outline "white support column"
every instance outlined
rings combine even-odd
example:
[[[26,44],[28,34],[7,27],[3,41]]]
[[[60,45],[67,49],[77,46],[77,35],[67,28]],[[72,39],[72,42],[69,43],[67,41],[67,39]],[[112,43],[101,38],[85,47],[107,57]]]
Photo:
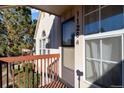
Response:
[[[74,63],[75,67],[75,71],[74,76],[75,74],[75,80],[74,78],[75,82],[74,86],[75,88],[82,87],[82,85],[84,74],[84,70],[83,72],[84,68],[83,70],[84,61],[85,57],[83,55],[84,50],[83,50],[85,47],[83,39],[82,31],[83,33],[82,29],[83,31],[83,20],[82,15],[83,17],[82,10],[82,6],[76,6],[75,9],[75,22],[78,22],[76,21],[79,20],[79,36],[77,37],[75,37],[75,65]],[[80,79],[79,76],[78,74],[77,76],[77,72],[79,72],[83,73],[83,76],[80,76]],[[79,17],[77,13],[79,12]],[[76,23],[76,27],[77,27],[77,23]]]

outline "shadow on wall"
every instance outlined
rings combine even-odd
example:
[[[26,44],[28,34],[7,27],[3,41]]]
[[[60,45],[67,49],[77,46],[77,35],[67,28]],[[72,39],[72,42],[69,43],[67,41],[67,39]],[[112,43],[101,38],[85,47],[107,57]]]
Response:
[[[124,62],[124,61],[122,61],[120,62],[114,66],[108,71],[107,71],[99,78],[92,83],[93,84],[101,86],[99,87],[108,88],[122,88],[122,68],[123,70],[122,66],[122,62]],[[94,87],[92,85],[91,84],[90,88]]]
[[[61,42],[59,41],[60,39],[60,35],[58,35],[62,33],[59,33],[58,29],[59,25],[58,22],[59,24],[59,20],[60,21],[58,16],[55,16],[52,26],[50,30],[50,33],[48,39],[49,37],[49,41],[46,46],[48,48],[54,49],[58,49],[60,45],[58,42]]]

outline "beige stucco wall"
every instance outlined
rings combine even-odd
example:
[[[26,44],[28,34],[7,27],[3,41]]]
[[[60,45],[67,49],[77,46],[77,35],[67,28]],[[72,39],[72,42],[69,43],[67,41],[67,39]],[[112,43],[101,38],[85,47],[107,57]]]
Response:
[[[63,58],[64,58],[63,61],[63,65],[69,69],[74,70],[74,48],[72,47],[67,47],[63,48],[63,55],[64,53]],[[66,63],[65,64],[65,62],[66,62]]]
[[[75,60],[73,62],[75,63],[69,63],[71,62],[66,63],[68,68],[72,67],[72,65],[74,65],[73,70],[74,68],[74,73],[72,74],[72,72],[69,73],[73,75],[75,76],[73,76],[74,78],[74,87],[78,88],[79,87],[78,84],[79,83],[77,73],[76,71],[78,70],[82,72],[83,72],[83,76],[81,76],[80,81],[80,87],[84,87],[84,83],[83,85],[84,80],[84,76],[85,72],[84,74],[85,68],[84,69],[85,65],[85,48],[84,44],[85,46],[84,42],[85,44],[84,39],[82,33],[84,32],[82,30],[83,26],[82,28],[83,21],[82,14],[83,16],[82,11],[83,11],[82,8],[83,10],[82,6],[74,6],[72,9],[64,12],[61,19],[62,22],[74,16],[75,18],[75,22],[76,24],[77,16],[77,12],[79,12],[79,23],[80,27],[79,30],[79,34],[80,34],[78,38],[75,36],[75,43],[74,52],[73,54],[75,55],[72,56],[72,53],[71,56],[74,57],[74,58],[71,59],[71,60]],[[66,54],[64,53],[65,55],[63,56],[67,56],[70,54]],[[70,59],[71,57],[68,57],[69,62],[70,60]],[[76,44],[77,40],[78,42],[80,43]],[[66,48],[66,51],[69,51],[69,49],[67,50]],[[65,73],[64,71],[63,73]]]
[[[62,47],[62,63],[63,61],[62,66],[62,79],[72,86],[73,88],[74,86],[74,47]],[[67,10],[62,14],[61,19],[61,23],[62,23],[67,20],[73,17],[74,17],[74,15],[73,8],[68,10]]]

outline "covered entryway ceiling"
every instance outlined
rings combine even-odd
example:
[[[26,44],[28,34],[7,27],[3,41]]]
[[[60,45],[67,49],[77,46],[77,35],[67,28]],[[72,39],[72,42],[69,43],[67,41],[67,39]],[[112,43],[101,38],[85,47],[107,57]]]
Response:
[[[74,6],[72,5],[30,5],[33,7],[39,9],[43,11],[45,11],[49,13],[54,14],[60,16],[61,16],[64,11],[68,10]]]

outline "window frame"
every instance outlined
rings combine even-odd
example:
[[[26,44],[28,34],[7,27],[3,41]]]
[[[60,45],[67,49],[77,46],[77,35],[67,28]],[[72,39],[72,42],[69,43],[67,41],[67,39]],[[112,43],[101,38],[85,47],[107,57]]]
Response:
[[[98,30],[100,30],[100,12],[99,8],[91,12],[89,12],[89,13],[84,15],[84,21],[83,26],[84,24],[83,28],[84,26],[83,31],[84,29],[84,35],[89,35],[99,33],[101,31],[99,31],[95,32],[97,31],[90,33],[86,33],[85,28],[85,22],[86,24],[85,19],[87,16],[90,16],[95,13],[98,13],[98,23],[99,27],[98,25]],[[96,20],[96,22],[97,22],[97,21]]]
[[[95,11],[98,11],[100,7],[100,5],[85,5],[88,6],[99,6],[97,8],[93,10],[86,13],[85,10],[86,7],[84,5],[84,15],[87,15]]]
[[[111,31],[109,31],[101,32],[100,28],[101,30],[101,11],[102,9],[107,7],[112,5],[103,5],[105,6],[99,5],[99,9],[98,7],[97,9],[85,14],[85,5],[83,11],[84,11],[82,17],[83,15],[83,19],[86,17],[84,16],[87,16],[97,11],[99,12],[99,32],[91,33],[86,34],[85,27],[85,20],[82,20],[83,22],[83,29],[82,27],[83,31],[83,35],[86,35],[84,36],[89,35],[103,33],[111,32]],[[123,14],[122,12],[123,16],[123,19],[122,20],[124,21],[124,5],[119,5],[123,7]],[[114,31],[112,30],[112,32],[116,31],[115,29]],[[122,29],[118,29],[116,30],[121,30]],[[123,21],[123,26],[124,24],[124,23]],[[124,27],[122,28],[123,30],[124,28]]]
[[[102,43],[101,39],[107,38],[111,38],[114,37],[112,38],[120,37],[121,39],[121,49],[122,51],[121,56],[121,60],[123,60],[124,56],[123,58],[124,54],[124,44],[123,46],[124,42],[124,29],[119,33],[118,34],[115,30],[114,34],[112,31],[108,32],[107,31],[104,35],[104,33],[99,33],[101,34],[97,36],[93,34],[94,35],[84,36],[85,46],[85,61],[84,68],[85,66],[84,71],[85,69],[84,74],[85,76],[84,77],[85,81],[89,83],[93,83],[91,82],[90,81],[86,79],[86,74],[87,76],[86,71],[86,63],[87,65],[86,60],[94,61],[92,60],[99,62],[100,64],[100,68],[101,72],[100,70],[100,75],[103,75],[103,63],[108,63],[117,64],[120,62],[113,61],[103,60],[102,57],[102,47],[101,43]],[[86,41],[91,40],[96,40],[94,39],[99,40],[100,40],[100,55],[101,55],[100,59],[92,58],[87,57],[86,54]],[[104,87],[106,86],[102,85],[96,83],[96,85],[99,85]],[[122,88],[123,86],[123,80],[124,82],[123,78],[122,78]],[[123,73],[122,71],[122,77],[123,77]],[[123,63],[122,61],[122,65],[123,67]],[[99,34],[98,32],[97,34]],[[121,70],[123,71],[123,69]]]
[[[63,32],[63,24],[70,21],[74,21],[75,24],[74,16],[70,18],[61,23],[61,46],[64,47],[74,47],[75,45],[75,34],[76,30],[75,28],[74,37],[74,44],[72,45],[64,45],[63,42],[63,35],[64,37]]]

